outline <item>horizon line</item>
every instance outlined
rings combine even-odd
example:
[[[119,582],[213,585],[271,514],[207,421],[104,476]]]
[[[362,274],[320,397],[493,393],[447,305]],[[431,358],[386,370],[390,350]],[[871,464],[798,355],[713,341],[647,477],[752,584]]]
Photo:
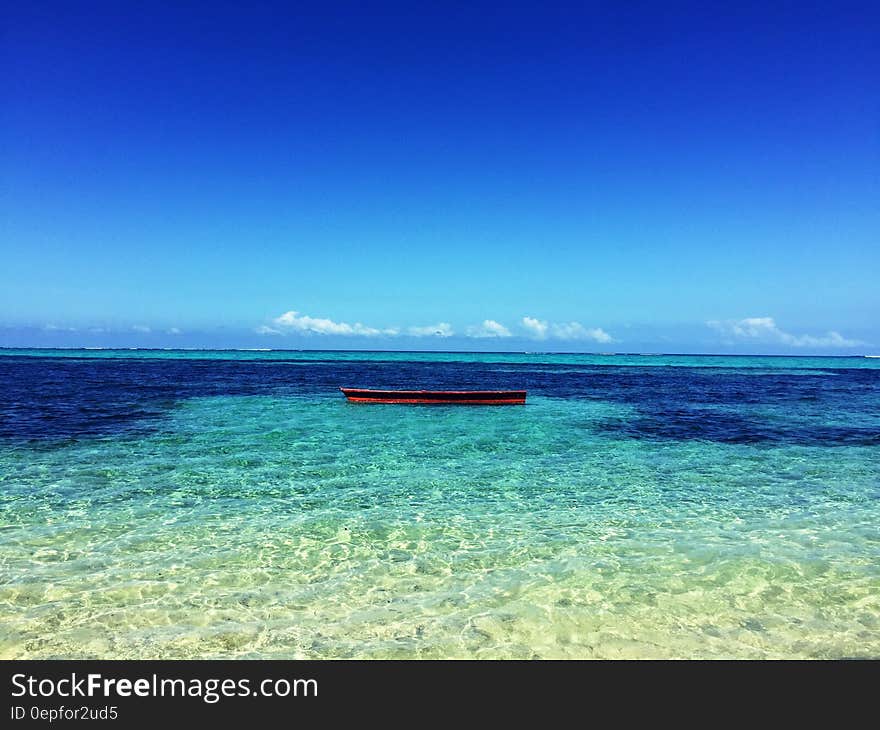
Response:
[[[809,357],[824,358],[880,358],[880,355],[862,354],[770,353],[646,352],[570,351],[515,350],[511,351],[479,350],[420,350],[398,349],[394,350],[376,349],[298,348],[216,348],[182,347],[174,348],[152,347],[103,347],[99,346],[59,347],[22,347],[0,346],[0,351],[65,351],[152,352],[238,352],[345,353],[396,353],[419,354],[462,354],[485,355],[563,355],[637,357],[766,357],[799,358]]]

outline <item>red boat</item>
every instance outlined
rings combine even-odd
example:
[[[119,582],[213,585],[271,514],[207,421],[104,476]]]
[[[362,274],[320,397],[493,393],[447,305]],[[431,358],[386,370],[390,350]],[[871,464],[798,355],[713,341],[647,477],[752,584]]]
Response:
[[[455,404],[478,405],[520,405],[525,403],[527,391],[523,390],[515,391],[439,391],[417,390],[382,390],[347,388],[339,388],[350,402],[375,403],[420,404]]]

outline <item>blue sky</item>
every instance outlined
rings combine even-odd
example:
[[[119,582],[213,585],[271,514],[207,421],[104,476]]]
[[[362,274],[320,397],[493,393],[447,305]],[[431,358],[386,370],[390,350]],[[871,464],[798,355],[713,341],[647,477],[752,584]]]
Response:
[[[735,3],[432,4],[301,6],[294,4],[33,3],[4,8],[0,124],[0,346],[133,346],[611,351],[837,353],[880,351],[880,84],[880,7],[875,3]]]

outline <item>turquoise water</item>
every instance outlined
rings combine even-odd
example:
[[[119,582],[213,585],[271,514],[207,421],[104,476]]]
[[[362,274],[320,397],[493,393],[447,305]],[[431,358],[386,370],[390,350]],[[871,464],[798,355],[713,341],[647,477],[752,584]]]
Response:
[[[364,353],[50,353],[5,351],[0,372],[7,385],[0,408],[0,656],[8,658],[81,657],[130,658],[359,658],[878,657],[880,641],[880,361],[854,358],[732,358]],[[412,407],[347,404],[334,386],[442,385],[452,383],[530,387],[526,407]]]

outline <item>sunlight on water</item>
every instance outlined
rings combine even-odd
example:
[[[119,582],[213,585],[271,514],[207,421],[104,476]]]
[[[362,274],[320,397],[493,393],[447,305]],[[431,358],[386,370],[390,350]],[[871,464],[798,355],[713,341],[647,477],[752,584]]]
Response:
[[[175,400],[149,430],[53,439],[9,440],[0,452],[0,656],[7,658],[80,657],[244,657],[261,658],[412,657],[880,657],[880,448],[858,431],[856,440],[822,447],[778,429],[766,441],[742,443],[630,433],[615,426],[641,419],[639,404],[531,395],[526,407],[485,408],[352,405],[330,390],[321,392],[198,396]]]

